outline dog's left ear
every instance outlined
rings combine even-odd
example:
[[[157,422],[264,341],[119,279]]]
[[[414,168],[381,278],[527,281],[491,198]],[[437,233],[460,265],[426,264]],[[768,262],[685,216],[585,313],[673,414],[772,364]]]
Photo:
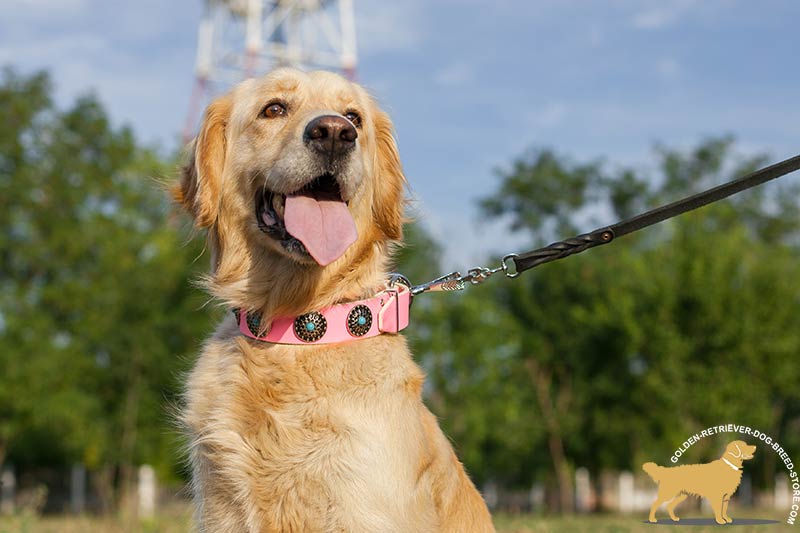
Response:
[[[405,200],[404,196],[406,181],[402,168],[394,135],[392,122],[385,112],[376,109],[374,122],[377,146],[375,167],[377,171],[378,183],[375,188],[372,207],[374,218],[378,226],[387,239],[398,240],[402,238],[402,230],[404,221]]]
[[[217,219],[223,169],[227,144],[226,131],[232,108],[232,99],[226,95],[211,103],[207,109],[198,136],[190,147],[189,161],[183,169],[181,180],[172,189],[173,196],[194,218],[196,225],[201,228],[211,227]]]

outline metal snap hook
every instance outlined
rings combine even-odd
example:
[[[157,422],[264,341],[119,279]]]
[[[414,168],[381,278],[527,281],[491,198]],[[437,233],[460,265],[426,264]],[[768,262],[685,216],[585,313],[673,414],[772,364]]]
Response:
[[[514,271],[511,270],[507,262],[510,260],[514,260],[518,258],[518,254],[511,253],[504,256],[501,261],[502,269],[507,278],[515,278],[519,276],[520,272],[516,270],[516,264],[514,261]]]

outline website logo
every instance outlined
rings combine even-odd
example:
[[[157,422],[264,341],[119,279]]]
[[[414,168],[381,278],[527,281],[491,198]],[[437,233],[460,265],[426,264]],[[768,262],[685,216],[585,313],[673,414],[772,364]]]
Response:
[[[667,467],[659,466],[652,462],[645,463],[642,468],[658,485],[657,497],[650,509],[649,522],[657,523],[656,511],[661,504],[668,502],[667,510],[672,521],[676,522],[681,519],[675,514],[675,508],[691,494],[706,498],[713,510],[716,524],[732,523],[733,519],[728,514],[728,504],[731,496],[735,493],[741,482],[744,461],[752,459],[756,449],[756,445],[749,445],[743,441],[733,441],[726,446],[725,451],[719,459],[708,463]]]
[[[779,457],[787,469],[791,495],[786,524],[794,525],[800,511],[800,478],[788,453],[777,441],[762,431],[735,424],[726,424],[707,428],[689,438],[675,451],[670,460],[673,465],[677,464],[680,458],[693,444],[706,437],[724,433],[736,433],[746,436],[747,440],[732,440],[726,444],[718,459],[706,463],[671,466],[647,462],[641,467],[658,486],[657,496],[651,507],[648,519],[650,523],[658,523],[656,513],[661,505],[666,504],[666,510],[671,521],[676,523],[681,520],[675,511],[676,507],[690,496],[696,496],[706,499],[714,515],[713,522],[709,519],[691,519],[692,524],[714,524],[724,525],[734,522],[728,508],[730,500],[741,484],[745,462],[753,458],[758,447],[765,453],[771,451]],[[735,522],[739,524],[759,524],[778,523],[774,520],[741,519]],[[691,520],[684,520],[685,525]]]

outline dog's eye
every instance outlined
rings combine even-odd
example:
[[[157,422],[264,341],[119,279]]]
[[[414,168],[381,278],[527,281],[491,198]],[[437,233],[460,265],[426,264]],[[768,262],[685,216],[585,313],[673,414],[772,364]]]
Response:
[[[345,117],[353,123],[353,125],[357,127],[357,128],[361,128],[362,124],[362,120],[360,115],[356,112],[352,111],[348,111],[345,115]]]
[[[274,118],[286,115],[287,109],[285,105],[279,102],[274,102],[267,105],[261,112],[261,116],[265,118]]]

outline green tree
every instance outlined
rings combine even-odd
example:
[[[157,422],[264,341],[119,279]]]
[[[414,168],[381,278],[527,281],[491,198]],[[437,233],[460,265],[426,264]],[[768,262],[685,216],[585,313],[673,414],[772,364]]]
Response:
[[[187,366],[185,356],[209,327],[207,313],[198,312],[204,301],[189,283],[201,245],[186,243],[176,220],[169,221],[169,201],[155,178],[171,172],[172,161],[139,144],[129,129],[113,127],[99,102],[93,96],[81,97],[65,111],[53,106],[51,85],[45,73],[24,77],[6,68],[0,84],[0,214],[0,335],[0,454],[23,470],[28,465],[66,465],[77,461],[103,472],[110,487],[115,468],[120,468],[123,484],[132,480],[133,466],[145,462],[156,464],[166,476],[176,472],[172,433],[165,407],[178,393],[178,374]]]
[[[584,465],[597,475],[604,469],[637,469],[643,461],[666,456],[689,435],[710,425],[734,420],[768,431],[787,443],[798,424],[798,392],[790,386],[800,378],[800,369],[793,363],[800,348],[800,286],[798,195],[798,185],[789,180],[747,193],[563,261],[542,266],[513,281],[493,280],[462,295],[442,296],[433,304],[417,349],[432,380],[429,401],[460,450],[469,471],[479,478],[524,485],[543,479],[553,490],[552,508],[571,509],[573,468]],[[481,202],[485,215],[507,218],[512,230],[528,234],[531,247],[601,225],[716,184],[764,164],[765,157],[743,158],[735,154],[731,138],[710,139],[687,153],[658,146],[653,177],[628,168],[610,172],[600,161],[579,164],[548,150],[529,152],[500,175],[499,191]],[[760,484],[771,483],[776,467],[766,452],[756,465]],[[702,460],[717,449],[709,444],[692,450]]]

